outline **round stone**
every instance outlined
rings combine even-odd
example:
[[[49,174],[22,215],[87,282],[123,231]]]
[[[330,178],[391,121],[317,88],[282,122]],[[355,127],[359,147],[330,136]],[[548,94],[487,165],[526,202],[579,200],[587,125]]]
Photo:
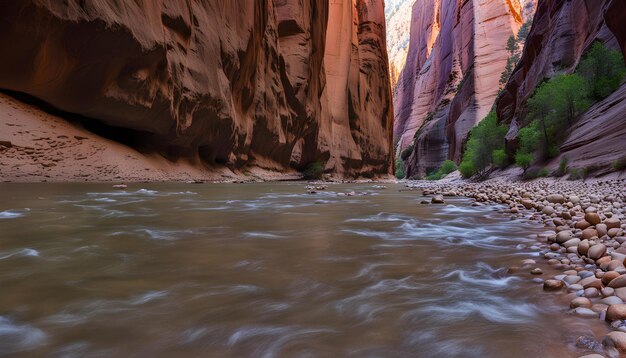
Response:
[[[622,287],[626,287],[626,275],[620,275],[609,282],[608,286],[614,288],[614,289]]]
[[[608,333],[606,337],[604,338],[603,343],[606,347],[612,348],[616,348],[620,353],[626,353],[626,333],[622,332],[615,331]],[[608,317],[608,312],[607,315]]]
[[[564,284],[563,282],[559,280],[550,279],[545,281],[544,282],[543,289],[549,291],[560,290],[563,288]]]
[[[575,297],[570,303],[570,308],[575,309],[573,308],[582,307],[590,308],[592,305],[591,301],[588,298],[584,297]]]
[[[600,258],[605,254],[606,250],[606,246],[602,244],[597,244],[592,246],[591,246],[588,251],[587,256],[592,259],[596,260]]]
[[[593,212],[591,213],[586,213],[584,218],[588,223],[592,225],[596,225],[600,223],[601,222],[601,218],[600,217],[597,213]]]

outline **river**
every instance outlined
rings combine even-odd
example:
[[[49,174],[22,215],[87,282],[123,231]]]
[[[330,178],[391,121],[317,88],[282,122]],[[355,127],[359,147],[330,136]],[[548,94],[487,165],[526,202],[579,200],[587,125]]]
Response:
[[[400,191],[403,186],[392,184],[381,190],[370,184],[335,184],[316,194],[307,194],[302,183],[218,184],[132,184],[125,190],[112,189],[111,184],[0,184],[0,356],[112,356],[321,357],[575,357],[584,353],[573,344],[580,335],[600,336],[607,328],[602,321],[573,316],[527,274],[508,275],[507,267],[520,265],[521,260],[536,257],[532,237],[543,231],[534,224],[506,217],[493,206],[472,206],[468,198],[446,198],[445,205],[419,205],[423,198],[418,191]],[[354,196],[339,195],[354,191]]]

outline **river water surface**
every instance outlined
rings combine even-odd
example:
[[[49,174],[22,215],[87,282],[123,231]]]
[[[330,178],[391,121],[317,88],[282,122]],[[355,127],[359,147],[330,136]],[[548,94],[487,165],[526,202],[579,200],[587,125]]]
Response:
[[[511,220],[489,206],[472,207],[470,199],[446,198],[446,205],[420,205],[420,192],[400,192],[400,185],[389,185],[387,190],[376,190],[372,184],[333,185],[318,194],[307,194],[302,183],[274,183],[266,184],[132,184],[125,190],[113,190],[110,184],[0,184],[0,356],[103,356],[316,357],[573,357],[584,353],[573,345],[579,335],[599,335],[605,328],[601,321],[572,316],[527,276],[508,276],[506,268],[532,256],[530,236],[543,231],[525,221]],[[355,190],[356,196],[337,195]]]

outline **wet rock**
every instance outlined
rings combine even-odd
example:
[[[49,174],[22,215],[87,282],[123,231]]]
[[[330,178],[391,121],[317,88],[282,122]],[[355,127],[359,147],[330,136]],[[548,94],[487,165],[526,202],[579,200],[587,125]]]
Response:
[[[583,297],[591,298],[598,297],[600,294],[598,289],[594,287],[590,287],[585,289],[583,295],[585,296]]]
[[[597,277],[588,277],[584,279],[583,279],[578,283],[584,287],[582,288],[596,287],[594,288],[600,289],[602,288],[602,284],[601,280],[596,278]]]
[[[584,219],[591,225],[596,225],[600,223],[601,222],[601,218],[600,217],[597,213],[593,212],[589,213],[586,213]]]
[[[581,241],[581,240],[577,238],[573,238],[563,243],[563,246],[566,248],[575,247],[577,251],[573,251],[576,252],[578,251],[577,247]]]
[[[551,203],[557,203],[561,204],[565,202],[565,199],[563,195],[557,194],[552,194],[547,196],[546,200]]]
[[[626,353],[626,333],[622,332],[611,332],[607,334],[603,341],[603,343],[606,347],[613,348],[617,349],[619,353]],[[610,309],[612,307],[609,307],[609,311]]]
[[[580,220],[575,223],[574,227],[577,229],[583,230],[591,226],[588,222],[584,220]]]
[[[626,319],[626,304],[621,303],[623,304],[613,304],[608,306],[606,320],[612,321],[617,320],[621,320]]]
[[[613,288],[615,289],[623,287],[626,287],[626,275],[620,275],[609,282],[608,286]]]
[[[590,245],[588,240],[582,240],[578,246],[578,253],[582,255],[587,255]]]
[[[599,237],[602,237],[608,234],[608,230],[606,225],[604,224],[597,224],[595,227],[596,230]]]
[[[598,236],[598,234],[596,230],[592,228],[586,228],[588,229],[584,229],[581,234],[581,240],[590,239],[591,239]]]
[[[581,279],[581,277],[577,275],[569,275],[564,278],[563,277],[563,281],[570,285],[574,284],[580,281]]]
[[[614,289],[614,295],[618,297],[623,300],[626,300],[626,287],[622,287]]]
[[[584,297],[578,297],[573,299],[570,303],[570,308],[575,309],[573,308],[583,307],[590,308],[592,305],[591,301],[588,298]]]
[[[601,290],[602,297],[608,297],[614,295],[614,289],[610,287],[606,287]]]
[[[573,235],[571,231],[567,230],[566,231],[562,231],[557,234],[556,237],[556,241],[558,244],[562,244],[572,239],[573,237]]]
[[[436,195],[432,197],[431,202],[431,203],[436,204],[443,204],[444,202],[444,197],[441,195]]]
[[[604,223],[609,230],[612,229],[619,229],[621,225],[620,220],[616,218],[612,217],[613,218],[607,219],[604,222]]]
[[[600,258],[605,254],[606,250],[606,246],[602,244],[599,244],[592,246],[589,248],[587,256],[592,259],[596,260]]]
[[[543,271],[539,268],[536,268],[532,269],[530,273],[534,275],[539,275],[543,274]]]
[[[549,279],[544,282],[543,289],[549,291],[561,290],[563,288],[564,284],[563,282],[559,280]]]
[[[600,303],[605,304],[611,306],[609,305],[623,304],[623,301],[618,297],[614,296],[610,296],[600,300]]]
[[[620,276],[620,274],[614,271],[609,271],[604,274],[601,280],[604,285],[608,285],[612,280]]]
[[[598,316],[598,313],[597,313],[592,310],[591,309],[582,307],[577,307],[574,312],[578,315],[583,317],[587,317],[589,318]]]

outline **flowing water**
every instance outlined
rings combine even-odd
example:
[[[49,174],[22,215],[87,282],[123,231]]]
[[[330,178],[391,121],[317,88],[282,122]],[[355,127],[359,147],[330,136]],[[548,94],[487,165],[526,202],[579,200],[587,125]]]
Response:
[[[445,205],[420,205],[420,192],[400,192],[401,186],[391,184],[387,190],[376,190],[373,185],[333,185],[317,195],[306,194],[303,183],[237,184],[131,184],[127,190],[113,190],[110,184],[0,184],[0,356],[101,356],[320,357],[567,357],[581,354],[573,343],[579,335],[599,335],[607,328],[598,320],[574,317],[526,275],[508,276],[506,268],[534,255],[527,247],[533,244],[532,235],[543,231],[526,222],[509,219],[488,206],[473,207],[468,199],[447,197]],[[337,195],[354,190],[357,196]]]

